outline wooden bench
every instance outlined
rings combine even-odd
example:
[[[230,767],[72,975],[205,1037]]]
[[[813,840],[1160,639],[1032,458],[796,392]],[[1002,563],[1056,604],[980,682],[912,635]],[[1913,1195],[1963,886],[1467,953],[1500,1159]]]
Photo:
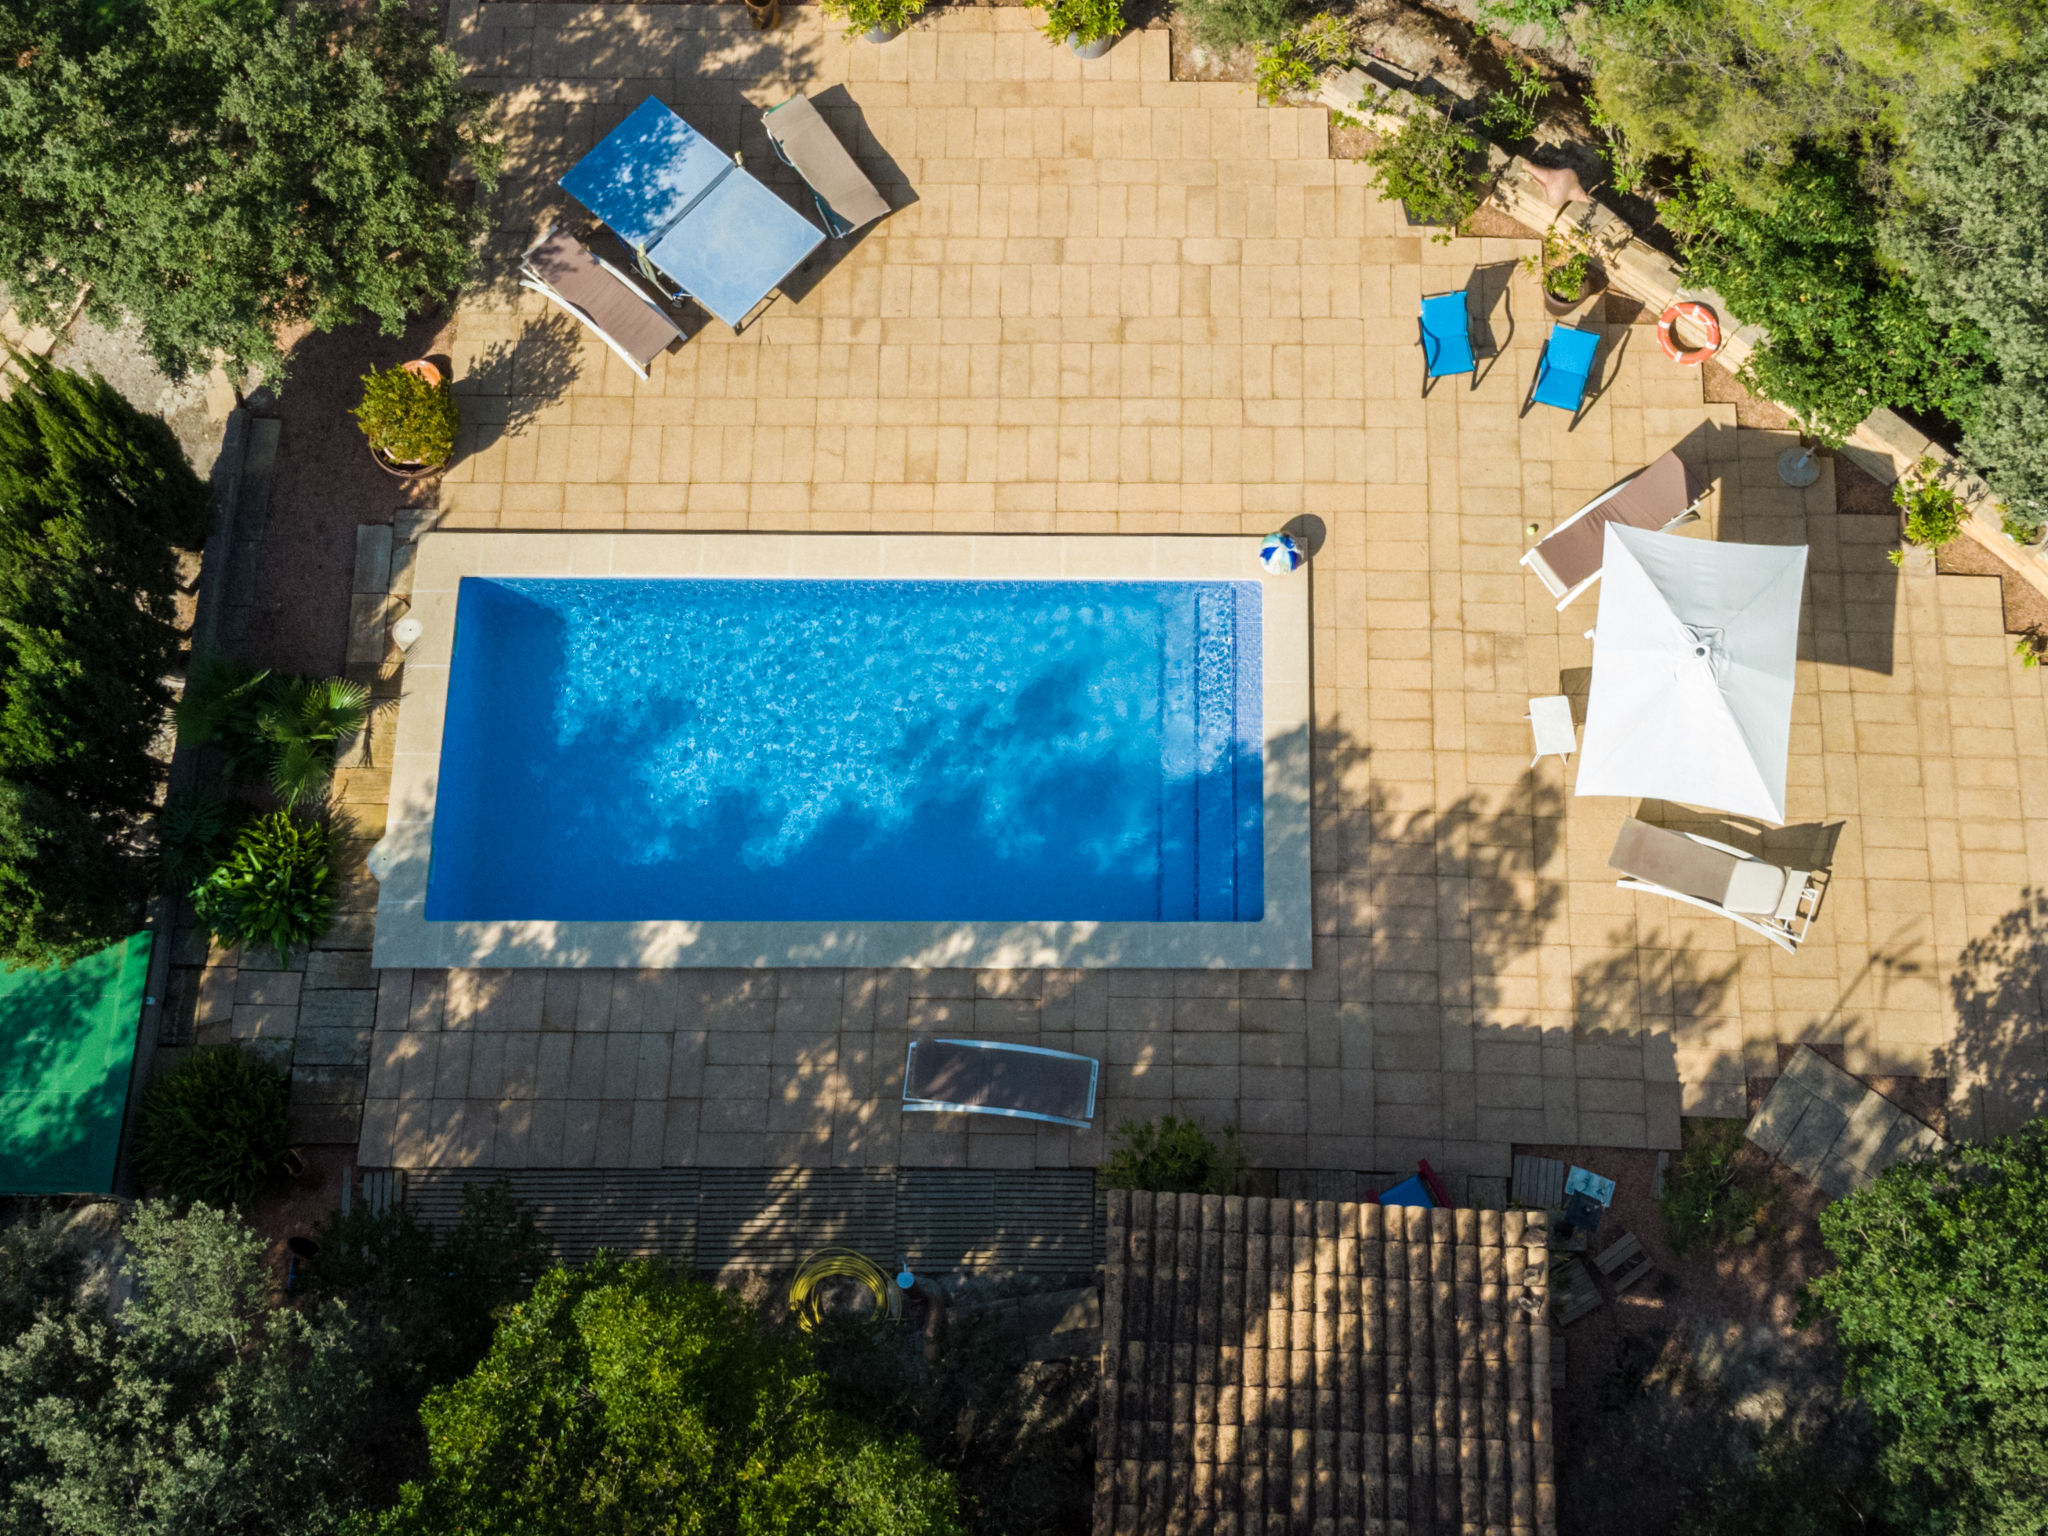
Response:
[[[1576,1258],[1571,1258],[1553,1268],[1553,1311],[1558,1328],[1566,1327],[1598,1308],[1603,1300],[1584,1262]]]
[[[1623,1291],[1654,1272],[1656,1268],[1633,1233],[1625,1233],[1595,1257],[1593,1263],[1614,1285],[1618,1293]]]

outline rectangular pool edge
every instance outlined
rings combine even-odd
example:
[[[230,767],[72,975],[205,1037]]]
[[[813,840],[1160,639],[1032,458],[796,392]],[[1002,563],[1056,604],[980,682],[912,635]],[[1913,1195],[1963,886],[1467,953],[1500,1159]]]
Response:
[[[1273,578],[1257,563],[1258,539],[1247,536],[551,533],[437,531],[424,535],[416,562],[413,613],[426,631],[410,650],[403,687],[373,955],[378,968],[728,968],[787,967],[1307,969],[1313,961],[1309,866],[1309,585],[1306,572]],[[464,576],[553,577],[605,575],[889,579],[1259,581],[1261,588],[1261,658],[1265,779],[1264,917],[1254,922],[778,921],[543,922],[427,921],[424,906],[457,588]]]

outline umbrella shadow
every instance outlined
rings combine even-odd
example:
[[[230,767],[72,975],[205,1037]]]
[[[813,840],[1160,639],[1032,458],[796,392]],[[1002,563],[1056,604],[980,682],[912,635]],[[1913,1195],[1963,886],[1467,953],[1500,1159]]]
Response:
[[[1861,519],[1840,517],[1840,496],[1834,513],[1788,516],[1775,503],[1783,490],[1768,464],[1743,456],[1742,432],[1754,430],[1705,421],[1681,439],[1674,449],[1684,461],[1719,480],[1719,495],[1713,518],[1713,537],[1719,541],[1782,545],[1806,544],[1810,554],[1797,651],[1800,660],[1891,676],[1895,670],[1902,575],[1886,557],[1893,543],[1887,526],[1871,518],[1872,532],[1866,533]],[[1754,477],[1768,477],[1757,495]]]

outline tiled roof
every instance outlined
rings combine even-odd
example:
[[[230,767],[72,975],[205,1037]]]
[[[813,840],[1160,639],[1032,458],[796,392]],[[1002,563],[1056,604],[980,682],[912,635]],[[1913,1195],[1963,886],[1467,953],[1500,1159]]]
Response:
[[[1094,1536],[1554,1536],[1556,1527],[1547,1317],[1547,1239],[1542,1213],[1419,1209],[1373,1205],[1113,1191],[1109,1197]]]

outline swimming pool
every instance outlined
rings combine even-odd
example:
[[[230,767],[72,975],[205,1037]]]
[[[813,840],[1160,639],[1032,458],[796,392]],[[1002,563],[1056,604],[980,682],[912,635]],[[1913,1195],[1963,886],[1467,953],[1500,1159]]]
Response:
[[[1232,536],[434,530],[421,535],[394,599],[419,626],[402,670],[385,828],[369,862],[378,885],[372,957],[377,967],[1304,968],[1311,966],[1309,581],[1264,571],[1256,538]]]
[[[424,914],[429,921],[625,922],[948,921],[1243,923],[1259,921],[1265,906],[1261,584],[1249,580],[896,580],[473,576],[458,583]]]

